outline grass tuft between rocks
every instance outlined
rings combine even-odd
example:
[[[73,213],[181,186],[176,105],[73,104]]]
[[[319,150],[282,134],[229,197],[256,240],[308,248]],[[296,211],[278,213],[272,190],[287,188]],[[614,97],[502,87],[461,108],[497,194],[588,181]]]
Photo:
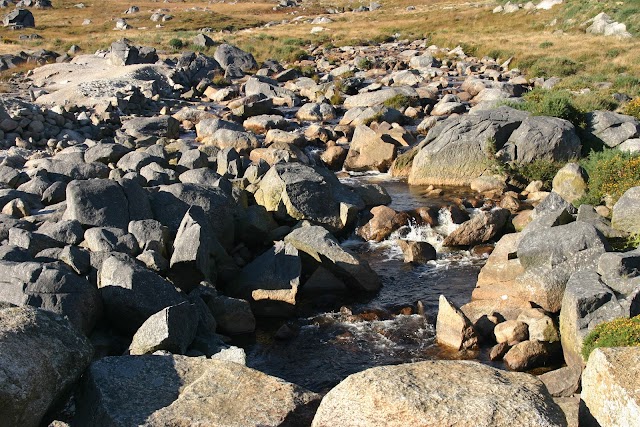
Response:
[[[586,337],[583,343],[582,354],[586,361],[594,348],[611,347],[617,347],[640,346],[640,315],[632,318],[621,318],[608,322],[603,323],[595,327]]]

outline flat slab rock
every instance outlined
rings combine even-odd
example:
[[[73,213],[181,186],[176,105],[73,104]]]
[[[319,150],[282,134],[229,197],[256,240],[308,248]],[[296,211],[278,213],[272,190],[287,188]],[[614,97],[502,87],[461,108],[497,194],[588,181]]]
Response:
[[[87,372],[82,388],[77,397],[77,414],[74,421],[79,425],[104,426],[198,426],[217,427],[272,426],[300,426],[309,425],[321,396],[288,382],[232,362],[195,357],[150,355],[146,356],[125,356],[104,358],[92,364]]]
[[[323,398],[311,427],[356,426],[419,426],[500,427],[504,426],[535,427],[566,426],[565,416],[548,393],[541,381],[531,375],[501,371],[475,362],[463,361],[427,361],[416,363],[372,368],[350,376],[333,389]]]

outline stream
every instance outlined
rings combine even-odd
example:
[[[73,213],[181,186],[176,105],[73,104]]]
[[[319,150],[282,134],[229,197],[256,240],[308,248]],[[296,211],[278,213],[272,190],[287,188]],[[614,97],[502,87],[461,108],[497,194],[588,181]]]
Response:
[[[433,359],[460,358],[459,354],[445,352],[435,344],[435,322],[439,297],[442,293],[457,306],[469,301],[480,269],[486,261],[486,255],[473,255],[467,251],[442,248],[442,239],[456,227],[445,210],[440,210],[439,223],[434,229],[427,225],[418,226],[409,224],[409,235],[403,235],[407,240],[428,241],[438,250],[438,259],[423,265],[404,264],[402,252],[395,242],[399,236],[397,232],[381,243],[366,242],[354,235],[341,244],[365,259],[381,278],[383,287],[377,294],[365,300],[344,302],[339,309],[325,311],[318,309],[309,311],[308,316],[289,321],[282,334],[283,321],[261,322],[255,336],[240,344],[247,351],[247,365],[317,392],[325,392],[349,375],[374,366],[389,365]],[[467,195],[459,189],[445,189],[444,195],[434,198],[424,197],[425,187],[410,186],[404,181],[391,178],[384,174],[341,177],[345,183],[369,182],[381,184],[392,197],[391,209],[408,210],[423,206],[440,207]]]

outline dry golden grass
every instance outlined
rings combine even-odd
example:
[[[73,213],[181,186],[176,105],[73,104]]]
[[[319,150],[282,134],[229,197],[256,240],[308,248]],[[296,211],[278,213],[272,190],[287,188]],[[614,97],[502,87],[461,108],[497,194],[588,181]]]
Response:
[[[212,33],[213,39],[235,43],[253,52],[260,61],[271,57],[294,61],[309,43],[337,46],[385,41],[396,35],[401,39],[427,38],[430,43],[445,47],[463,46],[466,51],[477,56],[489,55],[503,60],[513,56],[513,65],[533,70],[543,68],[547,57],[577,63],[575,75],[567,79],[566,86],[572,89],[589,86],[604,80],[613,81],[621,75],[640,77],[640,42],[635,39],[625,40],[585,34],[583,29],[576,27],[558,35],[556,30],[568,28],[560,18],[555,26],[548,25],[563,13],[563,6],[557,6],[550,11],[520,12],[508,15],[491,13],[496,2],[486,0],[475,2],[456,0],[382,0],[383,9],[367,13],[346,13],[330,16],[335,22],[323,26],[328,30],[314,36],[310,34],[311,24],[293,23],[263,28],[262,24],[303,15],[314,17],[330,7],[352,9],[369,1],[313,0],[302,8],[273,11],[276,0],[239,1],[232,4],[193,0],[176,3],[163,3],[145,0],[140,2],[114,0],[107,2],[87,1],[83,10],[74,7],[78,0],[53,0],[53,10],[34,10],[37,28],[17,32],[0,28],[0,52],[8,53],[23,49],[45,48],[61,51],[76,43],[87,52],[106,47],[113,41],[124,36],[141,44],[151,45],[171,53],[168,41],[177,37],[188,44],[199,28],[210,27],[217,31],[226,29],[232,32]],[[157,9],[164,9],[175,18],[157,29],[149,18]],[[136,30],[114,31],[115,20],[123,16]],[[38,33],[44,40],[20,42],[17,35]],[[139,6],[140,12],[131,16],[122,13],[132,4]],[[84,19],[91,19],[94,23],[88,27],[80,25]],[[633,84],[633,91],[640,90],[640,85]],[[414,6],[416,10],[406,11],[407,6]]]

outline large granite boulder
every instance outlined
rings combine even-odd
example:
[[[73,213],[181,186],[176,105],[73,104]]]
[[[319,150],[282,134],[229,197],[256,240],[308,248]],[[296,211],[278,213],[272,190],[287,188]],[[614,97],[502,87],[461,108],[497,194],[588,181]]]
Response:
[[[586,195],[588,176],[586,172],[578,163],[568,163],[557,172],[553,179],[552,185],[553,191],[565,200],[569,202],[573,202]]]
[[[312,427],[325,427],[341,425],[358,426],[385,426],[389,427],[413,425],[419,426],[500,427],[504,426],[539,427],[566,426],[566,421],[561,409],[556,405],[541,381],[528,374],[506,372],[474,362],[464,361],[426,361],[416,363],[377,367],[349,376],[323,398],[313,422]]]
[[[438,313],[436,323],[436,340],[439,344],[452,349],[456,351],[469,349],[477,347],[478,341],[478,336],[471,322],[461,310],[448,301],[444,295],[440,295]]]
[[[501,107],[496,109],[483,111],[473,115],[454,116],[440,122],[433,127],[419,146],[419,151],[414,158],[408,182],[412,185],[470,185],[472,180],[490,171],[492,166],[495,162],[495,151],[501,149],[507,142],[510,136],[528,116],[529,114],[506,107]]]
[[[117,182],[107,179],[94,179],[92,180],[76,180],[69,183],[66,188],[66,194],[67,208],[64,215],[64,219],[79,221],[84,227],[112,227],[126,229],[129,222],[128,201],[124,191]]]
[[[469,246],[487,242],[501,233],[510,217],[510,213],[507,209],[497,208],[490,211],[481,211],[471,219],[463,223],[444,239],[443,246]]]
[[[637,425],[640,415],[640,347],[597,348],[592,352],[582,377],[582,387],[581,398],[586,410],[583,419],[595,420],[600,427],[629,426]]]
[[[115,66],[122,66],[138,64],[152,64],[158,61],[158,56],[154,48],[133,45],[129,40],[123,38],[112,43],[110,49],[108,59],[110,63]]]
[[[234,46],[225,43],[220,45],[219,45],[214,54],[215,59],[224,70],[226,70],[232,67],[239,69],[245,72],[258,69],[258,65],[252,54],[244,51]]]
[[[586,115],[587,131],[594,137],[608,147],[616,147],[629,139],[640,137],[640,122],[634,117],[621,114],[609,111],[602,111],[600,110],[591,112]]]
[[[138,264],[130,258],[123,256],[111,256],[104,261],[99,272],[99,289],[104,303],[106,315],[113,325],[121,331],[132,334],[151,316],[166,307],[177,305],[185,300],[184,296],[169,282],[157,274]]]
[[[150,354],[161,349],[175,354],[185,354],[189,346],[195,338],[198,325],[197,309],[188,302],[184,302],[177,305],[165,308],[148,318],[136,332],[132,340],[129,350],[130,355],[137,355]]]
[[[33,306],[67,317],[73,326],[88,335],[93,329],[96,323],[102,314],[102,301],[96,287],[83,278],[64,268],[51,264],[44,264],[33,262],[18,262],[0,261],[0,300],[19,306]]]
[[[381,286],[380,280],[377,275],[369,266],[367,262],[359,259],[356,255],[341,247],[336,238],[325,228],[318,226],[310,226],[295,229],[285,237],[284,241],[294,247],[299,251],[311,257],[315,263],[321,265],[343,281],[348,286],[357,291],[377,291]]]
[[[30,307],[0,309],[0,418],[5,426],[38,427],[47,411],[64,400],[67,392],[71,389],[89,364],[93,355],[93,348],[88,340],[64,318],[50,312]]]
[[[508,141],[497,153],[498,157],[505,162],[515,162],[521,164],[531,163],[535,160],[566,161],[579,158],[581,150],[581,142],[575,131],[574,127],[569,121],[555,117],[537,116],[529,116],[522,123],[511,135]]]
[[[245,266],[234,282],[228,288],[228,293],[232,296],[250,300],[254,303],[254,312],[258,315],[268,315],[281,316],[291,314],[296,304],[296,299],[300,283],[301,263],[297,249],[292,244],[276,241],[274,246]]]
[[[255,195],[256,202],[272,212],[276,217],[310,221],[324,226],[333,231],[341,230],[354,221],[357,213],[364,208],[364,203],[358,195],[339,182],[335,175],[326,169],[307,166],[297,163],[275,164],[264,176]]]
[[[395,158],[396,154],[396,146],[392,143],[386,141],[372,129],[364,125],[360,125],[355,128],[347,156],[344,165],[345,170],[358,171],[362,171],[373,170],[381,172],[386,172]]]
[[[22,28],[35,27],[35,20],[33,15],[28,9],[17,8],[5,15],[3,19],[3,23],[5,27],[10,26]]]
[[[75,419],[80,425],[123,427],[136,425],[157,426],[177,425],[184,426],[236,427],[249,426],[296,426],[309,425],[320,397],[300,387],[233,362],[207,359],[203,357],[165,356],[123,356],[104,358],[92,364],[77,396],[77,414]]]

